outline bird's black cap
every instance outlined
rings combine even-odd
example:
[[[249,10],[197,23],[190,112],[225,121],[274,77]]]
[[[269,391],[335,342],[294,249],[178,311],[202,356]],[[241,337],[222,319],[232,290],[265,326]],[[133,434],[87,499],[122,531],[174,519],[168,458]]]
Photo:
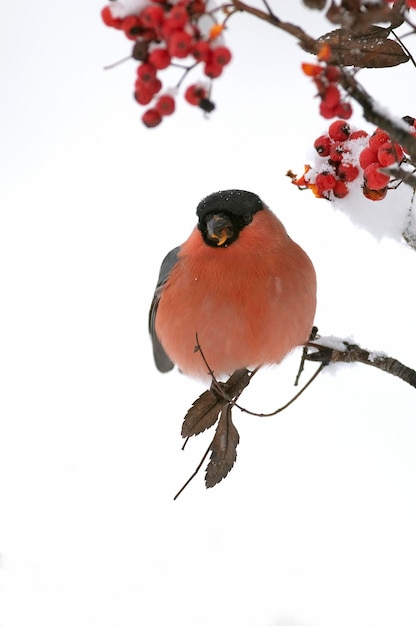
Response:
[[[209,214],[215,214],[224,212],[237,217],[249,216],[251,217],[264,206],[262,200],[254,193],[247,191],[235,189],[216,192],[206,197],[198,204],[196,212],[200,222]]]

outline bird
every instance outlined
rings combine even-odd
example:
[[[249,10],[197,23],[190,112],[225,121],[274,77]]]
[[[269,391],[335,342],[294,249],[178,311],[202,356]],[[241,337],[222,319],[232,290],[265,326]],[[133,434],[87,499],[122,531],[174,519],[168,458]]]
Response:
[[[204,381],[214,376],[218,380],[244,368],[256,368],[280,363],[289,352],[307,342],[313,325],[316,307],[316,274],[312,262],[306,253],[287,233],[281,221],[255,193],[237,188],[215,192],[203,198],[196,207],[197,223],[186,241],[173,249],[163,258],[149,313],[149,328],[156,367],[161,372],[168,372],[176,366],[184,375]]]

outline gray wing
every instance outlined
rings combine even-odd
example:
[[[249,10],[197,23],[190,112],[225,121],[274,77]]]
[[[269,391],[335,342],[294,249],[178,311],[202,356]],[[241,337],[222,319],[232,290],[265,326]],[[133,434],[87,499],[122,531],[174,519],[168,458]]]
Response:
[[[156,287],[149,313],[149,331],[151,336],[155,363],[159,371],[164,373],[173,369],[174,365],[163,348],[156,334],[155,327],[155,323],[159,301],[165,284],[169,277],[171,271],[177,261],[180,247],[177,247],[168,253],[162,262]]]

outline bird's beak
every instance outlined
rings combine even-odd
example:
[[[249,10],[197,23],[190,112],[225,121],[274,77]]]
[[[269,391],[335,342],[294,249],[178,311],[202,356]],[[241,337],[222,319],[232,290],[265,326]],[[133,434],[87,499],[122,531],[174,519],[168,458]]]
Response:
[[[218,246],[224,245],[228,239],[230,239],[233,235],[233,231],[231,222],[229,218],[225,215],[220,213],[212,215],[207,221],[207,233],[208,237],[212,240],[216,240]]]

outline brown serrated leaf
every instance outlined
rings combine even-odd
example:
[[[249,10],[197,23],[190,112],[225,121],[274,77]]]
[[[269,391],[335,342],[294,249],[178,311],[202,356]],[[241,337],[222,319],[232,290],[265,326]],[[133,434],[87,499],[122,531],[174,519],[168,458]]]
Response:
[[[377,23],[390,23],[392,28],[396,28],[404,22],[404,13],[403,8],[398,1],[391,6],[381,0],[377,3],[373,2],[369,2],[365,4],[359,0],[342,0],[340,4],[332,2],[326,13],[327,20],[335,24],[340,25],[354,31],[361,28],[366,28]]]
[[[325,6],[326,4],[326,0],[303,0],[303,4],[307,7],[313,9],[322,10]]]
[[[213,384],[210,389],[203,393],[192,405],[185,416],[182,427],[181,433],[182,437],[187,438],[199,434],[214,425],[225,403],[238,396],[249,383],[250,379],[250,372],[245,369],[236,370],[225,383],[215,383],[221,388],[222,392]]]
[[[235,371],[225,383],[220,383],[223,388],[225,394],[230,398],[234,398],[239,395],[250,382],[250,372],[245,368]]]
[[[206,470],[205,483],[207,488],[213,487],[224,478],[225,478],[234,465],[237,456],[236,449],[239,442],[239,434],[231,419],[232,405],[228,403],[222,410],[220,418],[217,427],[216,432],[210,447],[212,453]]]
[[[409,57],[403,49],[397,42],[387,38],[390,30],[380,27],[372,26],[370,31],[357,33],[343,28],[332,31],[319,38],[317,42],[329,44],[332,54],[340,65],[351,66],[365,68],[373,68],[392,67],[408,61]]]
[[[185,416],[182,426],[181,435],[185,438],[199,434],[214,425],[218,418],[218,416],[224,403],[224,399],[221,399],[210,390],[206,390],[193,404]]]

